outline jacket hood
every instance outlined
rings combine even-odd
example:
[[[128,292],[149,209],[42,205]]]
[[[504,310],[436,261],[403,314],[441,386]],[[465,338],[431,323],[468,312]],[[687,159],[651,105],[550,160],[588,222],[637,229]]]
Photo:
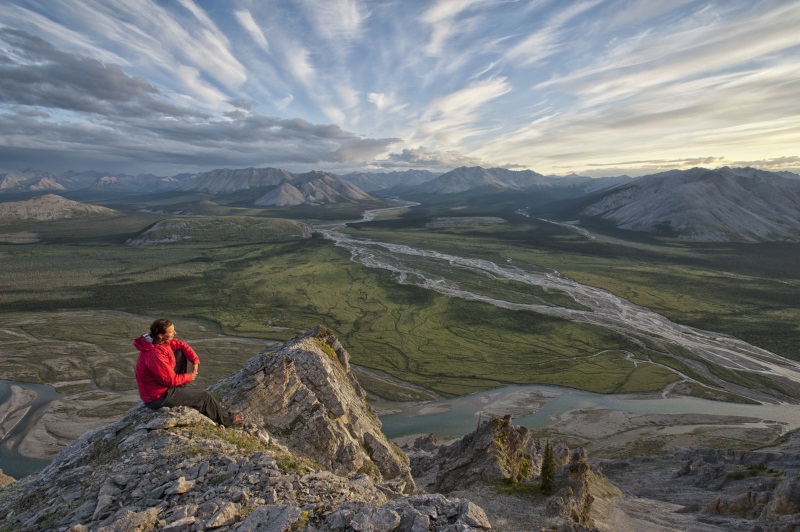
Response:
[[[153,344],[152,336],[148,333],[146,333],[141,336],[135,339],[133,343],[137,350],[141,351],[140,352],[149,350],[153,348],[155,344]]]

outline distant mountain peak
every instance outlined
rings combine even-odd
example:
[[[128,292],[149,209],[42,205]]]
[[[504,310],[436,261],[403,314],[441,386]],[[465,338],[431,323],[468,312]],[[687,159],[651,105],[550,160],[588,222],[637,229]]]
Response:
[[[287,206],[305,204],[326,204],[347,201],[362,201],[375,199],[351,183],[329,173],[318,171],[314,171],[292,177],[293,179],[282,182],[279,186],[255,200],[255,205],[272,206]]]
[[[729,241],[800,240],[800,182],[771,172],[749,168],[734,168],[724,167],[713,170],[699,167],[684,171],[673,171],[641,177],[622,187],[612,190],[582,212],[587,216],[595,216],[612,222],[620,228],[676,236],[690,240],[709,241]]]

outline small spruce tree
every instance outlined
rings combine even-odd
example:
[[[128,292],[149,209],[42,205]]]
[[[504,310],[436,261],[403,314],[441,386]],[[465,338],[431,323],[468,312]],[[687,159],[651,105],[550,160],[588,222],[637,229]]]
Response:
[[[548,439],[545,446],[541,470],[541,490],[546,494],[550,494],[553,488],[555,477],[556,466],[553,445]]]

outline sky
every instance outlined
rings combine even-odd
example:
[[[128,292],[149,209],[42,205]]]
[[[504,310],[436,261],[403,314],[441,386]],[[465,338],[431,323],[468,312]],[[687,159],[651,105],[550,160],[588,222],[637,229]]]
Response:
[[[337,173],[421,169],[442,172],[461,166],[503,167],[557,175],[642,175],[675,168],[741,166],[800,172],[800,1],[779,0],[429,0],[4,0],[0,4],[0,173],[29,167],[53,172],[90,170],[168,175],[222,168],[274,167],[296,172],[319,170]]]

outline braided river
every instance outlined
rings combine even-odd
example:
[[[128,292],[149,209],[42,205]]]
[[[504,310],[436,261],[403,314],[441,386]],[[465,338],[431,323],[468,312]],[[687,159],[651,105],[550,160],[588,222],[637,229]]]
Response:
[[[317,230],[337,246],[349,251],[352,260],[367,267],[390,271],[396,282],[420,286],[447,296],[479,301],[509,309],[535,312],[599,326],[623,333],[662,339],[681,346],[712,362],[731,369],[746,370],[779,376],[800,383],[800,364],[731,336],[675,323],[663,316],[599,288],[581,284],[554,271],[524,270],[512,264],[499,264],[481,259],[459,256],[392,243],[356,238],[331,227]],[[800,406],[783,402],[765,393],[755,393],[750,396],[763,404],[747,405],[680,396],[669,397],[668,393],[642,398],[598,394],[556,387],[531,385],[527,386],[510,386],[452,399],[412,406],[381,417],[386,434],[391,437],[432,433],[443,436],[458,436],[474,430],[478,418],[483,415],[503,414],[502,407],[486,410],[487,404],[501,405],[509,399],[530,394],[532,403],[544,396],[549,398],[536,413],[514,415],[515,423],[530,427],[546,426],[570,411],[590,407],[637,413],[668,414],[696,414],[747,418],[743,423],[765,420],[783,424],[785,431],[800,427]],[[565,293],[589,310],[579,310],[549,305],[515,303],[463,288],[446,275],[456,269],[493,279],[511,280]],[[364,221],[370,221],[376,213],[366,213]]]

